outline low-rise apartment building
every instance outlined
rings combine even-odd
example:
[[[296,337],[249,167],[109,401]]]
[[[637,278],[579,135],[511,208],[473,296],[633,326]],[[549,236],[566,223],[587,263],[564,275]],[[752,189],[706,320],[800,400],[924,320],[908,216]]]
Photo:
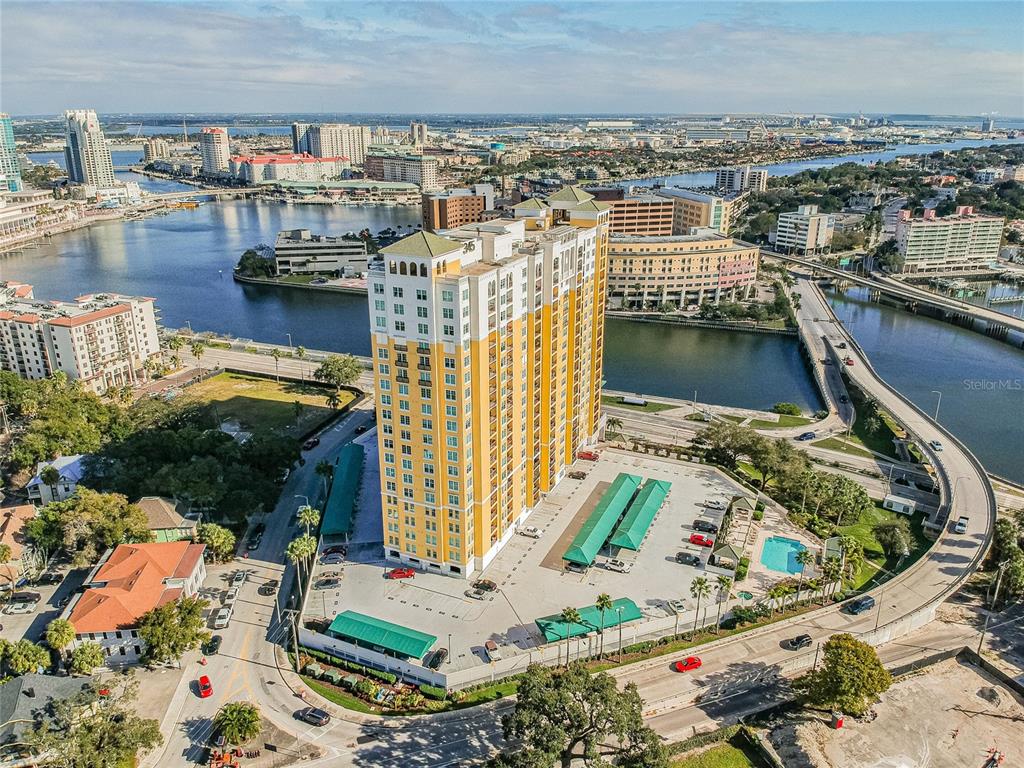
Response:
[[[705,302],[737,301],[748,297],[756,284],[759,260],[759,248],[755,245],[724,236],[712,229],[699,229],[688,235],[640,236],[611,234],[608,247],[608,303],[609,307],[637,309],[667,304],[675,308],[693,308]]]
[[[204,557],[205,545],[182,541],[160,543],[122,544],[107,552],[89,575],[81,591],[74,596],[61,617],[70,620],[77,632],[72,649],[86,642],[96,642],[103,648],[109,666],[119,666],[136,663],[144,651],[144,643],[138,632],[139,621],[149,611],[162,605],[198,594],[206,575]]]
[[[422,195],[423,228],[429,231],[435,231],[455,228],[468,224],[480,222],[484,211],[494,209],[494,187],[489,184],[478,184],[471,188],[455,189],[435,194],[426,193]]]
[[[802,205],[794,212],[784,212],[779,215],[773,241],[778,250],[785,252],[806,255],[821,253],[830,247],[834,231],[834,219],[830,214],[820,213],[817,205]]]
[[[897,250],[902,262],[901,272],[906,273],[925,273],[971,271],[987,268],[998,257],[1005,221],[1003,217],[974,213],[972,206],[960,206],[951,216],[937,217],[934,210],[926,210],[922,218],[913,219],[909,210],[900,210],[896,225]]]
[[[27,379],[42,379],[60,371],[93,392],[102,393],[110,388],[135,384],[144,379],[146,361],[160,353],[154,299],[113,294],[91,294],[80,296],[73,302],[39,300],[34,298],[31,285],[9,282],[0,283],[0,369],[12,371]]]
[[[274,253],[277,273],[281,275],[298,274],[337,274],[341,276],[359,276],[367,271],[367,251],[366,242],[356,237],[335,237],[312,233],[306,229],[281,231],[276,238]]]
[[[351,167],[348,157],[316,157],[307,153],[297,154],[273,154],[233,156],[230,160],[230,175],[249,184],[255,184],[280,180],[297,181],[317,181],[340,178]]]

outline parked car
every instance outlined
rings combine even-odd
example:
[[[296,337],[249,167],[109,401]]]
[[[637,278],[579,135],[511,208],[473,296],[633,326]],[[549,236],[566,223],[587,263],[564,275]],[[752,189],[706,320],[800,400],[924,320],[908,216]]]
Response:
[[[346,545],[332,545],[324,548],[321,553],[321,556],[332,554],[340,554],[344,555],[347,551]]]
[[[208,698],[213,694],[212,684],[208,676],[204,675],[198,678],[197,685],[198,694],[200,698]]]
[[[716,499],[706,499],[703,503],[703,507],[710,509],[720,511],[725,511],[727,508],[726,504],[724,501]]]
[[[55,585],[61,583],[64,577],[62,574],[55,572],[46,572],[39,576],[34,583],[37,585]]]
[[[485,652],[491,662],[495,662],[500,661],[503,657],[503,656],[497,643],[493,640],[487,640],[484,644]]]
[[[675,600],[672,600],[667,603],[669,610],[676,614],[680,614],[684,613],[686,609],[686,605],[684,601],[679,599]]]
[[[629,573],[631,569],[631,564],[618,559],[610,559],[605,563],[605,567],[609,570],[622,573]]]
[[[214,629],[224,629],[228,627],[232,613],[232,609],[229,607],[221,607],[216,613],[214,617],[213,626]]]
[[[810,647],[813,643],[812,637],[808,634],[801,634],[787,641],[787,646],[792,650],[798,650],[803,648]]]
[[[415,578],[415,573],[414,569],[407,567],[399,567],[386,572],[385,577],[392,580],[400,579]]]
[[[484,591],[495,591],[498,589],[498,585],[494,581],[487,579],[481,579],[476,581],[472,585],[473,588]]]
[[[690,543],[698,546],[707,547],[711,547],[714,545],[714,541],[710,538],[702,534],[696,533],[690,535],[689,540]]]
[[[345,560],[345,556],[339,553],[331,553],[321,557],[320,562],[323,565],[335,565],[343,563]]]
[[[695,656],[691,656],[677,661],[672,665],[674,670],[678,672],[686,672],[696,670],[702,666],[702,662],[700,658]]]
[[[582,460],[591,461],[597,461],[600,455],[594,451],[584,450],[577,453],[577,458]]]
[[[239,591],[240,590],[236,587],[229,588],[224,597],[222,603],[227,606],[233,606],[237,599]]]
[[[675,561],[680,564],[695,566],[699,566],[701,562],[700,558],[695,554],[681,551],[676,553],[675,557]]]
[[[258,533],[253,536],[247,543],[247,550],[251,552],[256,550],[260,547],[262,540],[262,533]]]
[[[428,668],[435,670],[441,666],[448,657],[448,649],[444,648],[439,648],[429,659],[427,663]]]
[[[698,519],[693,522],[692,527],[694,530],[707,533],[718,533],[719,529],[719,526],[712,522],[700,519]]]
[[[29,614],[35,611],[37,602],[19,601],[12,600],[3,608],[3,613],[9,615]]]
[[[331,719],[330,714],[323,710],[315,707],[307,707],[297,711],[294,716],[298,719],[315,726],[322,727],[328,724]]]
[[[587,477],[587,473],[582,471],[572,471],[568,473],[568,478],[576,480],[582,480]]]
[[[538,528],[534,526],[524,526],[518,530],[518,534],[535,539],[540,539],[542,536],[542,531]]]
[[[216,634],[211,636],[209,640],[204,643],[201,647],[201,652],[205,655],[215,655],[218,653],[223,641],[222,636]]]
[[[808,431],[799,435],[795,439],[798,441],[807,441],[812,440],[816,438],[816,433],[812,431]]]
[[[465,596],[469,597],[469,598],[482,601],[488,599],[488,593],[481,589],[469,589],[464,592]]]
[[[933,440],[929,442],[929,445],[934,451],[939,452],[943,451],[943,446],[941,442],[937,440]]]
[[[313,584],[313,590],[319,590],[336,589],[342,584],[341,579],[335,578],[322,578]]]
[[[239,570],[234,573],[231,580],[231,586],[239,587],[247,581],[248,572],[244,570]]]
[[[275,594],[279,584],[277,580],[270,580],[260,585],[257,591],[259,595],[266,596],[271,596]]]
[[[845,608],[847,612],[853,615],[857,615],[870,610],[875,606],[875,598],[866,595],[848,602]]]

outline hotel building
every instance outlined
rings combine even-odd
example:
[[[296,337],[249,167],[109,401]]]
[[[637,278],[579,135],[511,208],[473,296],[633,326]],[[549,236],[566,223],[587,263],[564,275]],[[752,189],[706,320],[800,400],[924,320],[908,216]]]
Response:
[[[416,184],[424,191],[433,191],[440,188],[438,171],[440,163],[436,157],[424,155],[374,151],[366,155],[364,166],[364,175],[368,179],[396,182],[406,182]]]
[[[936,217],[934,209],[925,211],[921,219],[912,219],[910,212],[902,209],[896,222],[896,234],[897,250],[903,261],[901,271],[905,273],[928,273],[985,269],[998,258],[1005,218],[996,216],[975,214],[972,206],[961,206],[950,216]]]
[[[608,207],[576,188],[567,188],[543,201],[532,198],[514,209],[516,218],[469,225],[438,234],[419,232],[381,250],[383,261],[369,271],[369,308],[375,375],[385,557],[463,578],[484,568],[563,475],[579,449],[596,441],[600,426]]]
[[[704,302],[736,301],[747,297],[756,284],[760,249],[755,245],[724,236],[711,229],[698,230],[692,234],[645,237],[613,234],[609,239],[608,254],[608,302],[610,307],[640,309],[650,305],[669,304],[677,308],[695,307]]]
[[[32,286],[8,281],[0,284],[0,369],[12,371],[26,379],[43,379],[61,370],[72,380],[79,380],[85,388],[101,394],[111,387],[135,384],[145,377],[144,361],[160,353],[153,299],[112,294],[91,294],[78,297],[74,302],[46,301],[33,298]]]
[[[276,154],[235,156],[230,158],[229,169],[232,176],[249,184],[255,184],[282,180],[316,182],[331,179],[338,179],[351,167],[346,157],[316,157],[307,153],[302,154]]]
[[[200,150],[202,161],[202,170],[204,174],[217,175],[228,171],[231,159],[230,144],[227,129],[222,127],[203,127],[200,134]]]
[[[340,123],[313,124],[295,122],[292,126],[292,140],[294,153],[298,154],[307,153],[319,158],[347,157],[354,165],[363,165],[367,149],[371,142],[371,132],[369,127]]]
[[[422,197],[423,227],[430,231],[450,229],[481,221],[483,212],[494,208],[494,187],[489,184],[478,184],[471,188],[450,190],[446,192],[434,194],[424,193]]]

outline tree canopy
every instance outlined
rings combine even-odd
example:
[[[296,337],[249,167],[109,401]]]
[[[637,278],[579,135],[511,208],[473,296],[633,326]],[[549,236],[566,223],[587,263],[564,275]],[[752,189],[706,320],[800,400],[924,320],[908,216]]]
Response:
[[[236,536],[231,530],[215,523],[201,523],[197,529],[198,541],[206,545],[214,560],[220,562],[230,559],[234,554],[236,546]]]
[[[874,648],[848,634],[838,634],[829,639],[823,647],[823,662],[820,667],[797,681],[796,687],[804,691],[808,701],[812,704],[842,711],[854,715],[863,715],[876,700],[878,696],[889,688],[892,682],[892,677],[879,660]]]
[[[185,653],[198,647],[211,636],[204,628],[205,624],[202,613],[209,603],[205,600],[194,597],[182,597],[176,601],[170,602],[153,609],[141,617],[139,624],[139,635],[145,644],[142,660],[148,664],[154,664],[178,660]]]
[[[342,354],[344,355],[328,355],[314,373],[314,378],[318,381],[328,384],[337,389],[353,384],[364,370],[358,360],[352,355]]]
[[[257,736],[261,730],[261,717],[259,708],[254,704],[247,702],[231,702],[222,706],[215,715],[213,721],[214,728],[221,733],[229,744],[236,745],[242,744]]]
[[[634,683],[630,683],[620,692],[613,678],[605,673],[591,675],[582,663],[576,662],[564,669],[556,670],[532,664],[521,678],[514,711],[502,718],[504,738],[516,745],[490,761],[493,768],[549,768],[558,764],[566,768],[577,758],[584,758],[593,764],[614,757],[615,765],[633,768],[665,768],[668,764],[667,753],[656,734],[643,723],[641,699]]]

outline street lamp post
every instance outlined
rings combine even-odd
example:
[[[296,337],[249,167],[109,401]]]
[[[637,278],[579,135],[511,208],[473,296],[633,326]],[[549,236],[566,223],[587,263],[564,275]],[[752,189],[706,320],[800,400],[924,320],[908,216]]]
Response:
[[[619,653],[619,659],[618,663],[621,664],[622,660],[622,622],[621,618],[622,608],[617,606],[616,611],[618,619],[619,637],[618,651]]]
[[[933,420],[938,424],[939,410],[941,403],[942,396],[942,392],[938,390],[933,390],[930,392],[938,395],[938,396]]]
[[[293,348],[292,337],[291,333],[286,332],[284,335],[287,337],[288,341],[288,345],[291,350]]]

